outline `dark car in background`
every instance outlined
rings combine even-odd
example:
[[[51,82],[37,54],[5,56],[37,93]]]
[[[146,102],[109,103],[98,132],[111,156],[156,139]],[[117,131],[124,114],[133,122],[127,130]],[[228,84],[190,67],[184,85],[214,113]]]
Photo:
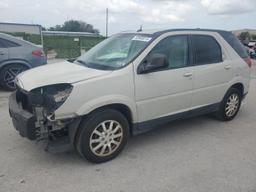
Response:
[[[251,59],[256,59],[256,41],[251,41],[248,43],[243,43],[247,51],[247,52]]]
[[[15,37],[6,34],[0,33],[0,86],[5,89],[10,91],[15,90],[15,85],[14,81],[16,76],[20,73],[31,68],[43,65],[47,63],[47,58],[44,53],[42,47]]]

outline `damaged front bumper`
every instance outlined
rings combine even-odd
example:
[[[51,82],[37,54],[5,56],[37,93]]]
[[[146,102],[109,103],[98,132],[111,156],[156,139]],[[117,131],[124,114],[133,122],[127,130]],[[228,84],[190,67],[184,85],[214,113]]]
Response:
[[[25,137],[31,140],[35,140],[37,141],[42,140],[47,141],[45,150],[52,152],[61,152],[68,151],[73,149],[76,132],[79,126],[81,119],[80,117],[70,119],[58,120],[50,120],[44,115],[43,111],[43,107],[34,107],[28,106],[28,102],[25,93],[23,96],[24,98],[17,100],[17,90],[10,95],[9,102],[9,112],[12,119],[13,124],[15,128],[20,134],[23,137]]]

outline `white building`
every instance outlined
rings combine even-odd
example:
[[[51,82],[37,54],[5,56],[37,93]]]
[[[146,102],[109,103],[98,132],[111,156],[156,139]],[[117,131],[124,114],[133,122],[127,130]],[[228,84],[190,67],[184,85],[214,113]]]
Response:
[[[0,22],[0,32],[11,33],[21,33],[34,34],[41,35],[42,28],[41,25],[32,24],[28,24],[12,23],[6,23]]]

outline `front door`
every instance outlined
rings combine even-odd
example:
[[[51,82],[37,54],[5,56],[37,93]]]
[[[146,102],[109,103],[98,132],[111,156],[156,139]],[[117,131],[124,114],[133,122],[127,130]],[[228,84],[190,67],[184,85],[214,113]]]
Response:
[[[169,65],[168,69],[153,72],[145,74],[135,74],[135,95],[137,107],[138,114],[138,118],[139,122],[144,122],[149,120],[156,119],[178,113],[185,111],[189,109],[191,105],[191,98],[192,84],[193,74],[192,67],[188,66],[189,60],[188,35],[176,35],[174,36],[169,36],[163,39],[154,47],[152,49],[142,62],[147,62],[151,55],[157,53],[163,54],[167,57]]]

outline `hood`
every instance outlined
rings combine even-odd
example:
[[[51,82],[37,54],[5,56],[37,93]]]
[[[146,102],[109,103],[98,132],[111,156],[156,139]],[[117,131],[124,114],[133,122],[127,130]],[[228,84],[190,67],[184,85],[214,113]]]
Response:
[[[49,64],[31,69],[20,74],[17,78],[17,84],[22,88],[27,91],[29,91],[35,88],[53,84],[66,83],[70,83],[70,84],[85,80],[86,80],[101,76],[111,73],[111,71],[107,71],[94,69],[90,68],[80,65],[65,61],[59,63],[53,64]]]

